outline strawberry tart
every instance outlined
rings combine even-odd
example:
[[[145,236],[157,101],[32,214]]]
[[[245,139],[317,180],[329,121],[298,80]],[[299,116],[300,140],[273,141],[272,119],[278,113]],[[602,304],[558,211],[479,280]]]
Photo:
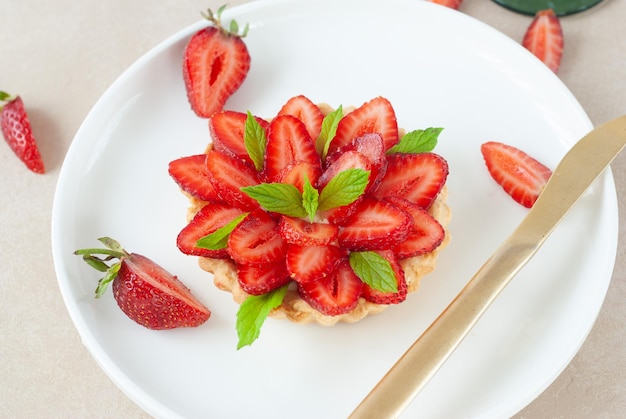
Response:
[[[377,97],[356,108],[348,109],[317,105],[305,96],[296,96],[287,101],[273,119],[264,119],[247,112],[221,111],[208,120],[212,140],[204,153],[180,158],[170,162],[169,173],[190,201],[187,224],[177,237],[178,248],[185,254],[199,257],[200,268],[212,274],[217,288],[230,292],[241,307],[238,314],[238,329],[250,312],[303,323],[314,322],[324,325],[356,321],[405,300],[408,294],[418,289],[422,277],[435,269],[437,256],[450,240],[446,229],[451,212],[446,202],[448,166],[445,159],[433,151],[441,128],[431,128],[406,132],[398,127],[394,109],[386,98]]]

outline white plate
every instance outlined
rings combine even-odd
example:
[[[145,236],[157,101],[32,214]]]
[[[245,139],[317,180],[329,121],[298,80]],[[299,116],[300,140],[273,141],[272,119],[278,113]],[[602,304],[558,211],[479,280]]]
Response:
[[[271,117],[290,96],[303,93],[314,101],[355,106],[381,94],[394,103],[400,126],[408,129],[445,126],[437,151],[448,159],[452,242],[440,257],[438,270],[424,280],[422,289],[400,305],[355,324],[327,328],[268,319],[254,345],[236,352],[235,314],[237,309],[229,294],[217,290],[191,257],[183,256],[175,246],[175,236],[184,225],[187,203],[167,173],[167,163],[175,158],[201,152],[209,140],[206,121],[196,118],[187,104],[181,73],[181,55],[185,42],[203,23],[187,28],[151,51],[122,75],[96,104],[77,134],[62,168],[53,210],[52,241],[58,280],[67,308],[87,348],[112,380],[136,403],[156,417],[216,417],[341,418],[347,416],[421,332],[433,320],[526,213],[489,178],[478,147],[483,141],[496,140],[519,146],[553,168],[569,147],[592,127],[587,115],[559,79],[514,41],[466,15],[432,4],[414,0],[306,1],[268,0],[228,9],[223,17],[252,25],[247,40],[253,64],[248,78],[226,107]],[[607,172],[565,219],[538,254],[506,290],[440,372],[407,410],[407,417],[437,418],[466,417],[499,418],[515,414],[545,389],[567,365],[588,334],[603,301],[612,272],[617,244],[617,204],[611,173]],[[92,298],[98,274],[71,253],[77,248],[90,247],[104,234],[115,238],[132,251],[147,255],[180,277],[214,313],[206,324],[196,329],[152,332],[133,323],[118,309],[110,293],[100,300]]]

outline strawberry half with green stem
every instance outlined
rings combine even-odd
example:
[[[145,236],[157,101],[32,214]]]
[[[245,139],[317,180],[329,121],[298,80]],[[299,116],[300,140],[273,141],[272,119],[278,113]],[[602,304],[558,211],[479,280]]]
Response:
[[[481,152],[490,175],[515,201],[528,208],[532,207],[552,174],[550,169],[520,149],[504,143],[492,141],[481,145]]]
[[[226,6],[221,6],[215,14],[210,10],[203,16],[214,25],[199,31],[191,37],[184,51],[183,68],[183,75],[189,103],[196,114],[201,117],[208,118],[221,111],[229,97],[242,85],[250,69],[251,58],[247,47],[242,38],[246,36],[248,31],[247,24],[240,35],[236,21],[232,20],[228,29],[222,27],[221,16]]]
[[[32,172],[40,174],[44,174],[45,170],[42,158],[37,143],[33,134],[30,122],[22,100],[20,96],[13,97],[7,93],[0,91],[0,104],[4,103],[0,108],[0,125],[3,137],[13,151]]]
[[[179,279],[148,258],[139,254],[126,252],[117,241],[107,237],[98,239],[107,248],[92,248],[75,250],[75,255],[82,255],[85,262],[99,271],[106,274],[99,280],[95,298],[101,297],[111,282],[114,298],[120,308],[130,319],[147,328],[157,330],[184,327],[196,327],[207,321],[211,313],[191,292]],[[106,264],[113,259],[118,259],[116,263]]]
[[[559,18],[551,9],[538,11],[527,30],[522,41],[522,45],[548,66],[553,72],[557,73],[561,62],[564,44],[563,32]]]

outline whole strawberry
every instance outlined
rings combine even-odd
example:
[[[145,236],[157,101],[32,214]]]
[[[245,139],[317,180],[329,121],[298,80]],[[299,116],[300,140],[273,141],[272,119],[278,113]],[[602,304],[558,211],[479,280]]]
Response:
[[[14,152],[25,164],[31,171],[41,174],[45,172],[44,165],[37,144],[33,135],[29,119],[22,100],[19,96],[13,97],[6,92],[0,91],[0,123],[3,136],[10,147]]]
[[[210,316],[210,311],[192,295],[189,289],[176,277],[154,262],[146,257],[135,253],[129,253],[116,241],[107,237],[98,239],[107,247],[103,249],[77,249],[74,254],[83,256],[83,260],[91,266],[105,274],[99,281],[95,292],[97,298],[103,295],[109,283],[111,283],[115,300],[124,313],[131,319],[139,324],[148,328],[157,330],[184,327],[195,327],[206,322]],[[106,263],[114,259],[119,260],[111,265]]]
[[[240,36],[238,24],[233,19],[228,29],[222,28],[221,15],[226,6],[221,6],[215,14],[210,10],[203,16],[214,25],[198,31],[189,41],[184,51],[183,72],[188,99],[192,108],[197,115],[204,118],[209,118],[223,109],[225,102],[241,85],[245,79],[250,67],[250,56],[247,48],[242,39],[247,35],[248,25],[244,29]]]

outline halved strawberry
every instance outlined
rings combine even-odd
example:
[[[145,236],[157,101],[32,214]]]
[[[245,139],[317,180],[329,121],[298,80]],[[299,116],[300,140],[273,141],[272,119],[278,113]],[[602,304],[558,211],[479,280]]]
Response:
[[[481,150],[489,172],[493,178],[515,201],[528,208],[532,207],[552,173],[550,169],[523,151],[512,146],[498,142],[488,142],[481,145]]]
[[[445,231],[441,224],[424,209],[417,205],[403,198],[397,197],[389,197],[385,199],[410,214],[412,221],[407,239],[392,249],[397,257],[401,259],[420,255],[431,252],[437,248],[442,242],[445,236]]]
[[[364,170],[365,171],[370,171],[372,167],[372,163],[366,156],[355,150],[350,150],[336,156],[328,166],[322,173],[319,178],[317,184],[318,189],[322,190],[337,174],[346,170],[355,168]]]
[[[293,115],[304,123],[311,138],[315,141],[319,137],[324,116],[319,107],[304,95],[299,95],[289,99],[282,107],[279,111],[277,115]]]
[[[279,231],[281,235],[289,244],[306,245],[318,245],[337,244],[338,228],[336,225],[324,223],[312,223],[302,219],[282,216],[279,222]]]
[[[277,262],[280,260],[284,260],[287,249],[287,244],[283,239],[279,233],[277,223],[267,212],[261,209],[257,209],[249,214],[231,233],[228,240],[228,250],[229,254],[234,261],[239,264],[265,264]]]
[[[459,9],[460,6],[462,2],[462,0],[428,0],[434,3],[454,9]]]
[[[329,275],[335,268],[340,261],[347,256],[347,252],[336,246],[332,245],[299,245],[293,244],[288,247],[286,258],[287,268],[290,274],[291,278],[300,283],[304,283],[320,279]]]
[[[411,218],[407,212],[390,203],[372,198],[366,197],[358,206],[355,212],[344,224],[339,230],[338,238],[340,246],[352,250],[363,250],[390,249],[406,239],[411,223]]]
[[[206,164],[206,154],[195,155],[183,157],[170,162],[168,168],[168,173],[182,190],[199,199],[206,201],[219,202],[220,200],[217,192],[209,179]]]
[[[238,35],[238,27],[233,33],[221,27],[221,18],[222,6],[215,16],[210,9],[205,17],[215,25],[200,30],[192,36],[185,48],[184,54],[183,73],[188,99],[193,110],[200,117],[208,118],[221,111],[228,98],[241,86],[249,71],[251,59],[247,48],[242,39],[247,33],[247,25],[242,35]]]
[[[438,195],[446,181],[448,173],[448,165],[445,159],[438,155],[433,153],[405,154],[398,153],[387,156],[388,165],[386,172],[374,196],[381,199],[391,196],[396,196],[404,198],[418,205],[427,210]]]
[[[308,161],[296,161],[287,165],[279,174],[277,178],[277,182],[295,185],[302,193],[305,182],[306,178],[312,186],[317,183],[322,171],[321,167],[319,163],[312,163]]]
[[[254,295],[262,295],[288,283],[291,279],[287,270],[284,260],[269,264],[244,265],[238,264],[237,269],[238,281],[242,289],[249,294]]]
[[[310,282],[299,284],[298,290],[301,298],[314,308],[323,314],[333,316],[346,313],[354,309],[358,303],[359,298],[363,287],[363,283],[356,275],[353,271],[347,259],[343,259],[338,265],[334,271],[329,276]]]
[[[226,249],[212,250],[201,248],[196,245],[198,240],[203,237],[216,231],[244,213],[242,210],[227,204],[217,203],[209,203],[197,212],[192,219],[180,232],[177,237],[177,246],[182,253],[190,255],[201,256],[215,258],[225,258],[229,257],[228,253]]]
[[[274,182],[278,180],[284,169],[294,162],[307,162],[314,166],[321,166],[321,161],[315,149],[314,141],[309,134],[304,123],[295,117],[290,115],[281,115],[273,119],[270,124],[267,135],[267,142],[264,166],[264,176],[270,182]]]
[[[242,210],[249,211],[259,207],[258,202],[250,197],[241,190],[242,187],[259,184],[257,173],[254,167],[234,157],[230,157],[215,150],[210,150],[207,154],[206,162],[208,178],[217,192],[220,199]]]
[[[356,138],[371,133],[377,133],[382,136],[385,146],[385,150],[387,150],[397,143],[399,139],[397,122],[395,112],[390,102],[386,99],[382,97],[377,97],[365,103],[343,117],[337,127],[336,134],[330,144],[328,153],[329,155],[333,153]]]
[[[253,163],[249,155],[244,142],[245,132],[245,128],[247,117],[246,113],[231,111],[222,111],[209,119],[209,129],[215,150],[219,151],[227,155],[240,158],[245,160],[251,164]],[[266,132],[270,124],[263,119],[255,116],[255,119]]]
[[[408,290],[404,272],[398,262],[396,256],[392,251],[387,250],[383,251],[377,251],[377,253],[388,260],[395,274],[397,285],[397,292],[385,292],[371,287],[365,283],[363,284],[362,296],[368,301],[378,304],[397,304],[405,301]]]
[[[555,74],[559,69],[562,57],[564,42],[562,29],[559,18],[551,9],[538,11],[526,32],[522,41],[522,45],[548,66]]]
[[[0,129],[5,140],[9,146],[19,159],[34,173],[43,174],[45,170],[42,158],[35,138],[32,132],[30,121],[22,100],[20,96],[11,97],[8,93],[0,91]],[[2,102],[7,102],[2,106]]]

